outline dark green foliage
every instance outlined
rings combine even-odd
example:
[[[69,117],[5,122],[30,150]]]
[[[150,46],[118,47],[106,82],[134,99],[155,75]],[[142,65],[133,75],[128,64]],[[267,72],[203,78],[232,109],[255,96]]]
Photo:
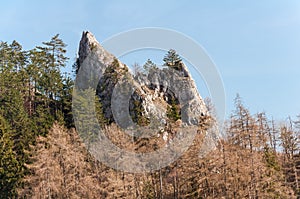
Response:
[[[74,124],[72,110],[72,95],[74,83],[72,79],[70,77],[66,76],[63,79],[63,85],[61,93],[60,102],[60,110],[62,113],[64,120],[64,124],[69,128],[74,127]]]
[[[97,97],[98,96],[102,106],[103,112],[108,123],[110,123],[114,122],[113,114],[112,113],[110,109],[111,105],[112,90],[113,90],[118,81],[122,78],[126,78],[127,75],[129,75],[127,67],[121,68],[120,65],[119,61],[115,58],[110,66],[107,67],[97,86],[96,93]]]
[[[39,105],[41,106],[38,106],[34,114],[33,120],[36,125],[36,130],[38,135],[41,135],[46,136],[46,135],[48,131],[51,127],[54,121],[54,117],[45,106]]]
[[[164,65],[176,70],[181,70],[182,68],[181,63],[180,63],[182,60],[175,50],[174,49],[170,49],[165,56],[163,60],[165,62]]]
[[[264,158],[266,162],[267,167],[268,167],[273,170],[278,171],[280,171],[280,166],[276,157],[276,153],[273,151],[267,146],[266,146],[264,150]]]
[[[95,96],[95,108],[96,114],[100,127],[103,127],[108,124],[108,121],[104,115],[103,109],[103,105],[102,105],[101,101],[100,101],[98,96]]]
[[[63,89],[63,78],[61,74],[60,69],[66,65],[68,58],[63,55],[67,52],[65,51],[66,44],[59,38],[59,34],[57,34],[48,42],[43,42],[44,46],[36,48],[40,50],[40,54],[43,58],[42,64],[44,66],[40,68],[40,71],[42,78],[39,78],[39,90],[45,97],[45,106],[46,104],[49,108],[50,104],[56,113],[59,106],[59,100],[61,93]]]
[[[143,189],[143,191],[145,195],[146,198],[149,199],[154,199],[155,197],[155,189],[151,182],[150,181],[146,181],[148,182],[145,182]]]
[[[140,126],[146,126],[150,124],[150,120],[143,115],[144,111],[143,106],[142,108],[142,104],[140,100],[136,100],[131,99],[131,101],[133,100],[133,110],[130,111],[130,114],[133,121]]]
[[[179,119],[181,119],[180,110],[180,104],[179,106],[177,102],[176,104],[176,99],[174,97],[171,100],[171,102],[170,106],[167,107],[167,116],[170,120],[170,121],[174,122],[178,120]]]
[[[0,198],[11,198],[15,196],[15,189],[19,180],[19,172],[18,170],[19,164],[17,160],[15,152],[13,150],[13,146],[12,135],[13,133],[7,122],[6,122],[4,118],[1,114],[1,109],[0,111]]]
[[[68,58],[64,56],[66,44],[56,35],[48,42],[43,42],[44,46],[35,48],[28,51],[24,51],[19,43],[14,41],[10,44],[4,42],[0,42],[0,154],[0,198],[12,198],[16,197],[16,189],[22,185],[22,179],[30,172],[26,165],[31,164],[31,145],[35,144],[36,135],[41,135],[46,136],[49,130],[52,126],[55,120],[62,124],[67,124],[70,128],[72,125],[71,104],[72,96],[71,96],[73,81],[66,76],[63,78],[59,69],[65,66]]]
[[[50,65],[54,68],[59,69],[59,67],[63,67],[66,65],[66,61],[70,58],[68,58],[63,55],[67,52],[66,51],[65,49],[67,45],[59,38],[59,34],[56,34],[54,37],[53,36],[49,42],[43,42],[44,46],[42,47],[37,47],[37,49],[39,49],[42,51],[46,52],[47,56],[50,58],[49,61]]]
[[[28,117],[28,115],[24,107],[24,104],[21,97],[19,92],[15,91],[14,91],[11,96],[9,102],[5,103],[5,108],[4,114],[11,127],[13,127],[14,131],[15,132],[11,135],[14,141],[14,148],[13,148],[16,153],[16,155],[18,162],[22,165],[21,168],[21,173],[25,174],[27,169],[26,170],[25,163],[28,163],[29,159],[29,155],[27,151],[29,149],[29,145],[34,141],[34,132],[30,125],[30,121]]]

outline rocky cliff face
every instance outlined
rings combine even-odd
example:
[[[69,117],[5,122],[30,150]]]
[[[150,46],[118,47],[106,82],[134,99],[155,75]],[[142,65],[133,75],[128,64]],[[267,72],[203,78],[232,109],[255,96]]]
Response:
[[[128,117],[123,118],[117,110],[126,113],[128,108],[128,97],[130,97],[129,102],[129,113],[133,119],[134,117],[136,106],[140,105],[141,116],[150,121],[154,117],[163,125],[168,121],[167,114],[167,109],[175,99],[177,105],[180,106],[180,112],[182,123],[186,125],[198,125],[201,116],[208,115],[206,107],[196,88],[195,83],[191,77],[186,66],[181,62],[182,69],[180,71],[169,68],[158,69],[158,68],[150,70],[148,74],[139,74],[134,76],[129,72],[128,67],[107,51],[101,46],[90,32],[83,32],[82,38],[80,42],[79,55],[79,67],[88,56],[89,56],[88,67],[83,70],[86,78],[93,76],[100,79],[97,85],[97,93],[103,106],[105,117],[111,122],[116,122],[116,116],[120,123],[124,124],[124,119],[128,119]],[[128,93],[120,92],[125,87],[129,89]],[[112,109],[112,103],[115,105],[116,113]],[[127,124],[128,126],[124,125],[123,127],[127,127],[131,124]]]

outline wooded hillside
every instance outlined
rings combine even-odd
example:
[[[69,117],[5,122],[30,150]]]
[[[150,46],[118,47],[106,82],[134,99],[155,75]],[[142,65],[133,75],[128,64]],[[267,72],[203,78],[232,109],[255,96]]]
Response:
[[[295,121],[288,117],[286,121],[280,123],[268,118],[265,112],[253,114],[246,108],[238,95],[235,101],[235,109],[227,120],[224,129],[224,137],[220,138],[217,148],[204,157],[199,157],[199,149],[203,140],[203,133],[208,126],[201,126],[193,144],[186,153],[175,162],[166,167],[151,173],[132,174],[114,170],[97,161],[90,155],[74,127],[71,108],[73,83],[72,74],[63,74],[60,69],[66,66],[68,58],[64,54],[66,45],[56,34],[51,40],[31,50],[23,50],[21,45],[14,40],[10,45],[6,42],[0,42],[0,198],[254,198],[300,198],[300,117]],[[123,132],[113,123],[108,123],[103,116],[101,104],[97,104],[98,119],[113,142],[120,146],[126,146],[131,150],[143,151],[152,150],[155,145],[147,139],[134,140],[132,144],[124,143],[122,136]],[[178,107],[174,102],[168,111],[171,121],[168,131],[172,133],[176,132],[176,126],[180,119],[178,115]],[[143,120],[136,118],[137,122],[147,123]],[[157,137],[157,143],[161,143]]]

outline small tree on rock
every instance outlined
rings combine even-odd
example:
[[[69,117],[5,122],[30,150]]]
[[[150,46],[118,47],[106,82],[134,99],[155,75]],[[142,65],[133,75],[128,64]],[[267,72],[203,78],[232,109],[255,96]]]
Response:
[[[180,62],[183,60],[181,58],[174,49],[170,49],[165,56],[163,60],[165,62],[164,65],[174,69],[176,70],[180,70],[181,69],[180,65],[181,66]]]
[[[151,71],[149,70],[158,69],[157,65],[149,59],[148,59],[143,66],[145,72],[148,73]]]

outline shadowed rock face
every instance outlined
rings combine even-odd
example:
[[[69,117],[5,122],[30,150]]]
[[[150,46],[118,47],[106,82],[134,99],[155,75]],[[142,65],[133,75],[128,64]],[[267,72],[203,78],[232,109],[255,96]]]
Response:
[[[171,99],[175,99],[180,106],[181,119],[183,124],[188,125],[198,125],[200,117],[208,114],[206,107],[196,88],[195,83],[183,62],[180,62],[181,67],[180,71],[169,68],[157,69],[150,70],[148,74],[139,74],[134,77],[129,71],[126,65],[122,63],[114,56],[102,47],[90,32],[83,32],[79,48],[79,69],[83,64],[85,67],[82,71],[84,78],[81,82],[87,82],[89,78],[100,80],[92,82],[90,86],[96,88],[96,92],[99,97],[102,104],[105,117],[111,122],[115,122],[115,118],[117,114],[121,114],[120,112],[113,114],[112,105],[112,99],[114,105],[123,106],[117,110],[129,112],[132,118],[138,117],[139,114],[143,117],[150,119],[153,117],[162,125],[166,124],[168,120],[166,114],[167,108],[171,103]],[[139,113],[135,113],[136,108],[136,104],[139,104]],[[119,122],[128,118],[120,116]],[[129,96],[129,99],[125,99],[123,95]],[[122,91],[127,90],[127,95]],[[95,87],[95,82],[99,83]],[[116,86],[120,89],[115,90]]]

